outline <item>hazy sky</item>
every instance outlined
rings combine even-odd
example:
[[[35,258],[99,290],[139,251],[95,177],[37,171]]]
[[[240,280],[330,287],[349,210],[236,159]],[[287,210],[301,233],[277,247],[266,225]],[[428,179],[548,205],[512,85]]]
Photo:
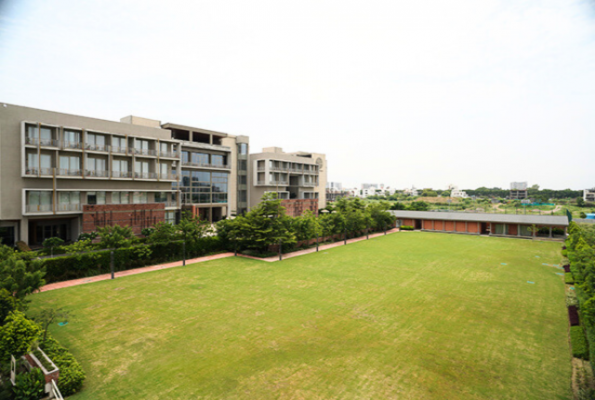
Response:
[[[0,0],[0,102],[115,120],[130,114],[236,134],[250,135],[252,153],[270,145],[289,151],[313,151],[327,153],[329,180],[343,182],[344,186],[376,181],[402,189],[409,186],[443,188],[452,183],[464,188],[507,186],[515,180],[557,189],[595,187],[595,0],[452,0],[328,1],[322,0],[272,1],[104,1]]]

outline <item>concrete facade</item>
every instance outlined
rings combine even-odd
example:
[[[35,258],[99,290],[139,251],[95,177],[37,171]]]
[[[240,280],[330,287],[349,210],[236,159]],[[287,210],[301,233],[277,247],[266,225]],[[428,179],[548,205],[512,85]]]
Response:
[[[262,153],[250,154],[250,203],[253,207],[258,204],[265,193],[276,192],[281,199],[290,201],[307,200],[317,200],[317,207],[315,211],[326,207],[327,162],[324,154],[303,152],[287,153],[280,148],[273,147],[263,149]]]
[[[586,202],[595,202],[595,188],[590,188],[592,189],[584,189],[583,194],[583,200]]]
[[[174,124],[161,125],[160,121],[132,116],[125,117],[118,122],[0,103],[0,238],[8,245],[20,240],[35,246],[41,244],[47,237],[60,237],[67,241],[76,240],[80,233],[87,232],[109,224],[127,224],[139,235],[141,229],[162,221],[176,222],[183,207],[194,206],[201,210],[201,216],[213,221],[249,209],[248,182],[248,138]],[[197,177],[196,191],[183,192],[182,177],[189,173],[191,179]],[[183,158],[184,152],[196,153],[197,164]],[[241,173],[246,178],[243,186],[237,182]],[[179,133],[185,129],[189,134],[188,138]]]

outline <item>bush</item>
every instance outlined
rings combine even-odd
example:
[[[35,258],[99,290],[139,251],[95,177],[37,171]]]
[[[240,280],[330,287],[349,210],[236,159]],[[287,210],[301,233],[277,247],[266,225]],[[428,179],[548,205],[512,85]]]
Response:
[[[572,326],[570,329],[570,335],[573,358],[574,357],[580,358],[588,361],[589,357],[589,353],[588,344],[582,326]]]
[[[19,241],[15,243],[17,248],[20,252],[30,252],[31,250],[31,248],[23,241]]]
[[[407,230],[411,231],[415,229],[414,228],[413,226],[402,225],[401,227],[400,225],[400,230]]]
[[[16,400],[38,400],[44,397],[44,391],[45,381],[43,373],[40,368],[34,368],[30,371],[16,375],[15,384],[13,388],[13,398]]]
[[[49,336],[40,347],[56,365],[60,370],[60,374],[58,382],[59,389],[64,397],[72,395],[81,389],[86,377],[84,372],[81,366],[71,353],[57,342],[53,337]]]
[[[93,232],[85,233],[80,234],[77,241],[90,240],[91,242],[98,237],[98,233],[94,231]]]
[[[567,284],[574,284],[574,280],[572,274],[573,273],[565,273],[564,277],[566,285]]]
[[[566,303],[567,307],[573,306],[577,306],[578,305],[578,301],[577,296],[575,291],[571,290],[568,290],[566,294]]]
[[[31,350],[31,346],[40,336],[41,330],[37,324],[26,318],[22,312],[14,311],[7,316],[4,326],[0,327],[0,361],[6,362],[10,359],[10,355],[14,355],[16,359],[27,353]]]

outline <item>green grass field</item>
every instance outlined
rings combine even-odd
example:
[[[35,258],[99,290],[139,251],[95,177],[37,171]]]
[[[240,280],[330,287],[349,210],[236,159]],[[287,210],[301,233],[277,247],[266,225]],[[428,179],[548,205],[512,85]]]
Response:
[[[79,358],[88,376],[84,390],[74,399],[480,399],[571,399],[571,370],[563,282],[558,269],[541,264],[560,262],[560,243],[431,233],[409,232],[389,235],[275,263],[239,258],[230,258],[32,295],[31,315],[42,306],[66,306],[75,315],[66,327],[52,326],[52,333]]]

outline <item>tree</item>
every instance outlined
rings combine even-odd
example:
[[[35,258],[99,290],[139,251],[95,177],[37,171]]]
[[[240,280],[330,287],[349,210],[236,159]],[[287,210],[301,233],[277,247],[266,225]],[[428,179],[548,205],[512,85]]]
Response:
[[[577,200],[577,206],[579,207],[583,207],[585,206],[585,202],[583,198],[582,197],[578,197]]]
[[[10,355],[14,355],[17,358],[31,351],[32,344],[38,340],[42,329],[34,322],[26,318],[23,312],[15,311],[8,315],[3,326],[0,327],[0,360],[5,362],[10,359]]]
[[[43,309],[40,313],[35,319],[41,326],[43,332],[42,343],[45,343],[49,326],[59,319],[65,321],[70,317],[70,313],[61,307],[59,308],[51,308]]]
[[[194,215],[190,212],[185,212],[181,219],[179,224],[176,226],[178,231],[180,232],[180,238],[183,238],[187,242],[196,242],[207,234],[212,232],[212,227],[210,222],[206,220],[202,220],[197,216]],[[161,229],[166,229],[164,228],[160,226]]]
[[[99,229],[99,235],[100,239],[99,246],[101,248],[114,248],[114,249],[126,247],[130,247],[137,240],[132,230],[129,226],[123,226],[115,225],[113,226],[107,226]]]
[[[169,223],[165,222],[160,222],[155,225],[152,233],[147,237],[147,243],[164,243],[180,239],[180,232],[177,227]]]
[[[3,287],[0,291],[0,325],[3,325],[5,320],[10,313],[17,310],[18,304],[17,300],[5,289]]]
[[[535,191],[539,190],[540,186],[537,184],[532,185],[529,189],[534,190],[537,190]]]
[[[28,266],[24,261],[11,258],[0,263],[0,288],[6,289],[10,293],[17,299],[22,302],[26,296],[36,291],[46,283],[43,278],[45,274],[45,270],[39,268],[39,262],[32,261]]]
[[[52,238],[48,238],[43,241],[42,246],[46,249],[50,249],[50,253],[52,257],[53,255],[53,251],[54,247],[58,247],[61,246],[64,242],[65,241],[60,238],[56,237],[50,237]]]

